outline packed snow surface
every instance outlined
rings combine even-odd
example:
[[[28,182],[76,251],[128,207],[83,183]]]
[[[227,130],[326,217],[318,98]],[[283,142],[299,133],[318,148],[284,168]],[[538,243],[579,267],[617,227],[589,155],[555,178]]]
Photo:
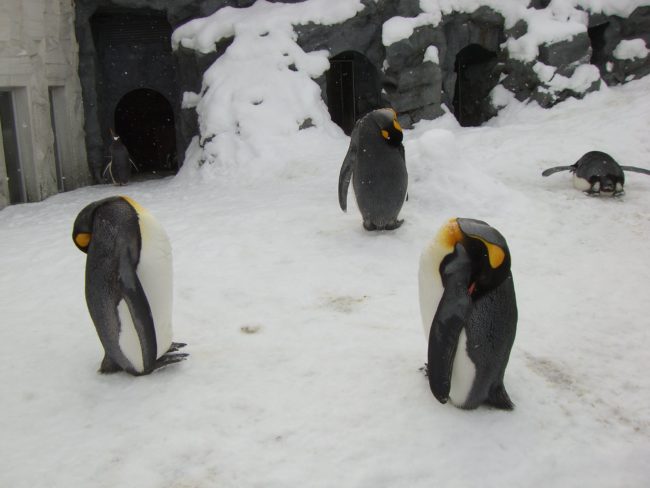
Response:
[[[43,202],[11,206],[0,211],[0,301],[5,348],[0,358],[1,407],[0,486],[16,488],[53,487],[304,487],[561,486],[592,487],[647,486],[650,454],[650,299],[650,176],[628,173],[624,198],[589,198],[573,188],[568,172],[541,178],[543,168],[574,163],[584,152],[603,149],[623,164],[650,167],[650,77],[565,102],[549,110],[510,101],[497,118],[480,128],[460,128],[450,114],[404,133],[410,179],[409,200],[401,212],[406,223],[394,232],[366,233],[351,196],[347,215],[338,208],[336,190],[339,171],[349,140],[342,132],[312,128],[269,141],[252,165],[197,164],[192,153],[175,178],[135,183],[121,189],[101,184],[58,195]],[[417,268],[421,250],[443,222],[454,215],[486,220],[506,237],[511,251],[519,311],[518,331],[504,382],[517,408],[510,413],[483,407],[468,412],[436,402],[421,371],[427,353],[418,311]],[[71,231],[76,214],[91,201],[125,192],[157,216],[172,240],[174,260],[174,340],[188,342],[189,360],[142,377],[96,373],[103,353],[83,300],[85,256],[72,244]]]

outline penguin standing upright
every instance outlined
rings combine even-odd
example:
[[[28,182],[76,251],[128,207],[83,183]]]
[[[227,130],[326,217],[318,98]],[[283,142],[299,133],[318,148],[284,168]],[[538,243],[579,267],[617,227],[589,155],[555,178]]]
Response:
[[[112,141],[109,149],[110,155],[110,160],[104,172],[108,171],[112,180],[113,184],[120,186],[126,185],[130,181],[131,173],[131,165],[135,166],[126,147],[122,142],[120,136],[115,133],[111,130],[111,135]]]
[[[623,170],[650,175],[650,170],[631,166],[622,166],[608,154],[600,151],[591,151],[584,154],[574,165],[552,167],[542,172],[542,176],[546,177],[560,171],[569,171],[573,173],[573,183],[575,188],[582,191],[591,196],[603,195],[610,196],[620,196],[624,194],[625,175]]]
[[[107,373],[123,370],[134,375],[149,374],[156,368],[184,359],[188,354],[174,353],[185,344],[173,343],[171,319],[172,305],[172,259],[170,242],[163,228],[147,210],[128,197],[122,196],[108,198],[91,203],[80,212],[74,223],[72,237],[76,246],[87,255],[85,278],[85,293],[89,312],[105,351],[99,372]]]
[[[351,135],[350,145],[341,167],[338,188],[339,203],[342,210],[347,211],[347,195],[350,179],[352,179],[356,200],[363,219],[363,225],[366,230],[392,230],[398,228],[403,222],[397,218],[407,195],[408,177],[405,160],[405,152],[402,142],[403,134],[395,112],[391,109],[378,109],[367,114],[357,122]]]
[[[504,387],[503,378],[516,331],[517,313],[515,293],[510,267],[510,254],[506,241],[498,231],[482,221],[463,218],[456,218],[449,221],[423,251],[419,267],[419,297],[422,320],[428,342],[427,374],[432,393],[443,404],[449,399],[456,406],[466,409],[473,409],[484,403],[503,409],[512,410],[513,405]]]

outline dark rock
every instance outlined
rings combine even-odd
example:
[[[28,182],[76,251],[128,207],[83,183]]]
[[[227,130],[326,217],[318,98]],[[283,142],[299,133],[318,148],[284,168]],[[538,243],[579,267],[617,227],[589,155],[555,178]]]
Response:
[[[418,66],[409,69],[405,69],[400,72],[398,80],[397,91],[401,93],[409,91],[422,86],[431,85],[440,85],[441,75],[441,71],[439,66],[431,62],[425,62]]]
[[[589,38],[587,33],[581,33],[568,40],[564,40],[550,45],[544,44],[539,47],[539,60],[544,64],[557,67],[569,65],[575,63],[583,63],[588,62],[591,56],[591,47]]]

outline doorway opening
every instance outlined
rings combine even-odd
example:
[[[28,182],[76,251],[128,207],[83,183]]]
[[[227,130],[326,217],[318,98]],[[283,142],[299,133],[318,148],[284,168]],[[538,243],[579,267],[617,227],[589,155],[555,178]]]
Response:
[[[335,56],[330,59],[330,68],[326,76],[328,108],[332,121],[339,125],[347,135],[351,133],[356,121],[371,111],[382,107],[381,100],[381,87],[378,71],[369,59],[361,53],[353,51],[346,51]]]
[[[486,121],[493,115],[490,110],[489,101],[489,94],[499,81],[499,73],[497,69],[497,53],[484,48],[477,44],[471,44],[462,49],[456,56],[454,67],[456,74],[456,78],[453,102],[454,113],[460,125],[465,127],[474,126],[479,126]]]
[[[121,138],[139,172],[161,174],[175,174],[178,169],[176,147],[174,114],[170,102],[161,94],[154,90],[143,88],[131,91],[122,97],[116,106],[114,118],[114,130]]]
[[[609,22],[605,22],[605,23],[588,28],[588,35],[592,49],[592,54],[590,59],[590,63],[599,67],[599,68],[604,67],[607,60],[605,52],[606,40],[606,31],[609,26]]]
[[[19,134],[17,133],[16,114],[14,107],[14,101],[11,91],[0,91],[0,124],[2,128],[2,139],[8,189],[8,199],[10,204],[22,203],[27,202],[27,197],[24,176],[21,163],[19,144]]]

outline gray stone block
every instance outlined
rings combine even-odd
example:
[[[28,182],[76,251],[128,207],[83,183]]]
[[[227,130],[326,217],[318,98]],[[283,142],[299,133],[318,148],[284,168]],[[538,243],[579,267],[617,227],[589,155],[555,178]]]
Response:
[[[591,55],[591,46],[589,38],[586,32],[579,34],[568,40],[561,41],[550,45],[544,44],[539,47],[539,60],[543,63],[548,65],[557,67],[578,62],[583,59],[588,59]]]

